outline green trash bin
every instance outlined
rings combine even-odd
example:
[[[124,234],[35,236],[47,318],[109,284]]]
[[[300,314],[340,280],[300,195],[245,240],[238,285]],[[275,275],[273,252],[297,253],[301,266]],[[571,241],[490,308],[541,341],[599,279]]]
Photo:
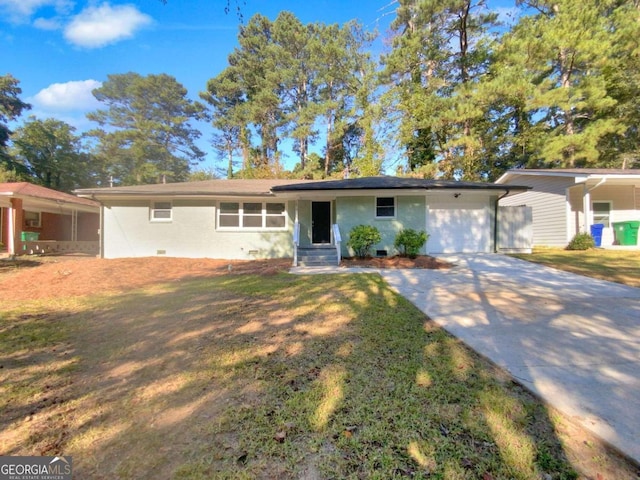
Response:
[[[21,241],[25,242],[30,241],[38,241],[39,239],[39,232],[28,232],[24,231],[22,232],[21,233]]]
[[[640,226],[640,221],[626,221],[624,222],[617,222],[613,224],[615,235],[618,245],[627,246],[634,246],[638,244],[638,230]]]
[[[640,221],[627,221],[628,228],[627,229],[628,240],[630,241],[629,245],[638,245],[638,232],[640,228]]]

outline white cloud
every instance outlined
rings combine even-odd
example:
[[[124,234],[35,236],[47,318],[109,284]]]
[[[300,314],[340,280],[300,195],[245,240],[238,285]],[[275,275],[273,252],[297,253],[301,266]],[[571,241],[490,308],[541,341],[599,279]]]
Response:
[[[143,27],[152,23],[151,17],[138,11],[135,6],[129,5],[110,6],[107,2],[99,6],[90,6],[75,16],[65,28],[64,35],[69,42],[78,46],[89,48],[99,48],[133,36],[136,31]]]
[[[37,93],[33,98],[27,100],[37,107],[48,111],[90,110],[98,108],[99,103],[92,94],[92,90],[100,87],[102,83],[91,79],[82,81],[72,81],[64,83],[55,83]]]
[[[56,18],[44,18],[36,18],[33,22],[33,26],[39,29],[44,30],[57,30],[61,28],[61,24],[60,19]]]
[[[57,13],[67,13],[72,8],[73,4],[70,0],[0,0],[0,12],[14,22],[26,22],[37,11],[42,8],[49,7],[54,8]]]

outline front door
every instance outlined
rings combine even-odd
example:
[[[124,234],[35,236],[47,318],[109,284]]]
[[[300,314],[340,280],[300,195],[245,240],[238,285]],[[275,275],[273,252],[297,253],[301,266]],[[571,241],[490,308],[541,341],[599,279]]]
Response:
[[[312,204],[312,244],[324,244],[331,243],[331,202],[328,201],[318,202],[313,201]]]

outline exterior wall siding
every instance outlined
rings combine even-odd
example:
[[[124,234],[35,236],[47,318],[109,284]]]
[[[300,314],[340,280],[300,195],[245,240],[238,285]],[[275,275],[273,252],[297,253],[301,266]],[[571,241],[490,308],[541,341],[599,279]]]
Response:
[[[394,218],[384,219],[375,219],[376,196],[363,196],[361,197],[341,197],[336,199],[336,221],[339,226],[343,242],[341,246],[342,256],[353,256],[354,252],[347,247],[350,232],[353,227],[362,224],[373,225],[379,230],[382,238],[381,242],[372,247],[372,254],[377,250],[386,250],[388,256],[397,254],[394,244],[397,233],[404,228],[411,228],[417,230],[425,230],[425,198],[421,196],[396,196],[396,214]],[[389,194],[384,196],[393,196]]]
[[[93,241],[97,242],[99,239],[99,214],[95,213],[91,213],[79,212],[77,220],[77,241]]]
[[[300,225],[300,246],[307,247],[311,245],[312,224],[311,213],[311,201],[307,200],[298,200],[298,218]],[[295,213],[293,213],[294,218],[295,220]]]
[[[212,200],[194,201],[174,200],[172,207],[172,220],[168,222],[151,222],[149,218],[150,212],[150,202],[146,200],[139,201],[115,202],[104,208],[103,218],[105,235],[103,256],[107,258],[160,256],[196,258],[239,259],[274,258],[288,258],[293,256],[292,233],[295,211],[295,202],[287,202],[287,229],[282,231],[221,231],[216,228],[216,202]],[[254,198],[245,201],[256,201]]]
[[[8,230],[9,220],[8,216],[9,212],[9,208],[0,207],[0,250],[6,250],[8,243]]]
[[[568,219],[567,224],[567,235],[570,240],[575,234],[583,230],[584,220],[583,185],[578,185],[569,189],[569,204],[567,210]]]
[[[531,253],[532,247],[532,208],[525,206],[500,206],[498,213],[498,247],[498,251],[505,253]]]
[[[172,200],[171,221],[150,221],[151,199],[136,200],[115,200],[103,209],[103,257],[108,258],[156,256],[229,259],[288,258],[293,256],[293,228],[296,217],[296,205],[300,227],[300,246],[311,245],[311,200],[287,201],[287,229],[280,231],[225,231],[217,228],[217,201],[213,199],[190,200],[176,199]],[[396,196],[394,218],[375,218],[376,195],[348,196],[331,199],[333,222],[338,224],[342,238],[341,250],[344,257],[355,254],[347,246],[350,230],[358,224],[372,224],[380,231],[382,239],[371,251],[384,250],[389,256],[397,254],[394,244],[395,236],[404,228],[427,231],[432,237],[420,253],[469,252],[493,252],[493,209],[496,195],[464,193],[462,198],[454,200],[450,193]],[[258,201],[255,197],[251,199],[239,199],[231,201]]]
[[[605,184],[591,192],[591,201],[612,201],[611,221],[614,222],[630,220],[640,220],[638,209],[636,210],[635,187],[631,186],[609,186]]]
[[[500,206],[515,206],[526,205],[532,207],[533,223],[533,244],[540,246],[565,246],[572,235],[567,228],[567,210],[566,189],[575,183],[572,177],[555,177],[520,175],[509,181],[515,185],[531,186],[533,190],[504,198],[500,202]]]

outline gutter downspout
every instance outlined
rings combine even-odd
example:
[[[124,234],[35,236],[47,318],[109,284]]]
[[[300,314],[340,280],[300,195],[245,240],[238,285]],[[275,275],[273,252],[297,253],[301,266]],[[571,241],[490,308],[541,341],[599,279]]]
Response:
[[[494,207],[494,229],[493,233],[494,249],[494,253],[498,253],[498,219],[499,201],[509,195],[510,191],[509,189],[506,189],[505,193],[497,198]]]

